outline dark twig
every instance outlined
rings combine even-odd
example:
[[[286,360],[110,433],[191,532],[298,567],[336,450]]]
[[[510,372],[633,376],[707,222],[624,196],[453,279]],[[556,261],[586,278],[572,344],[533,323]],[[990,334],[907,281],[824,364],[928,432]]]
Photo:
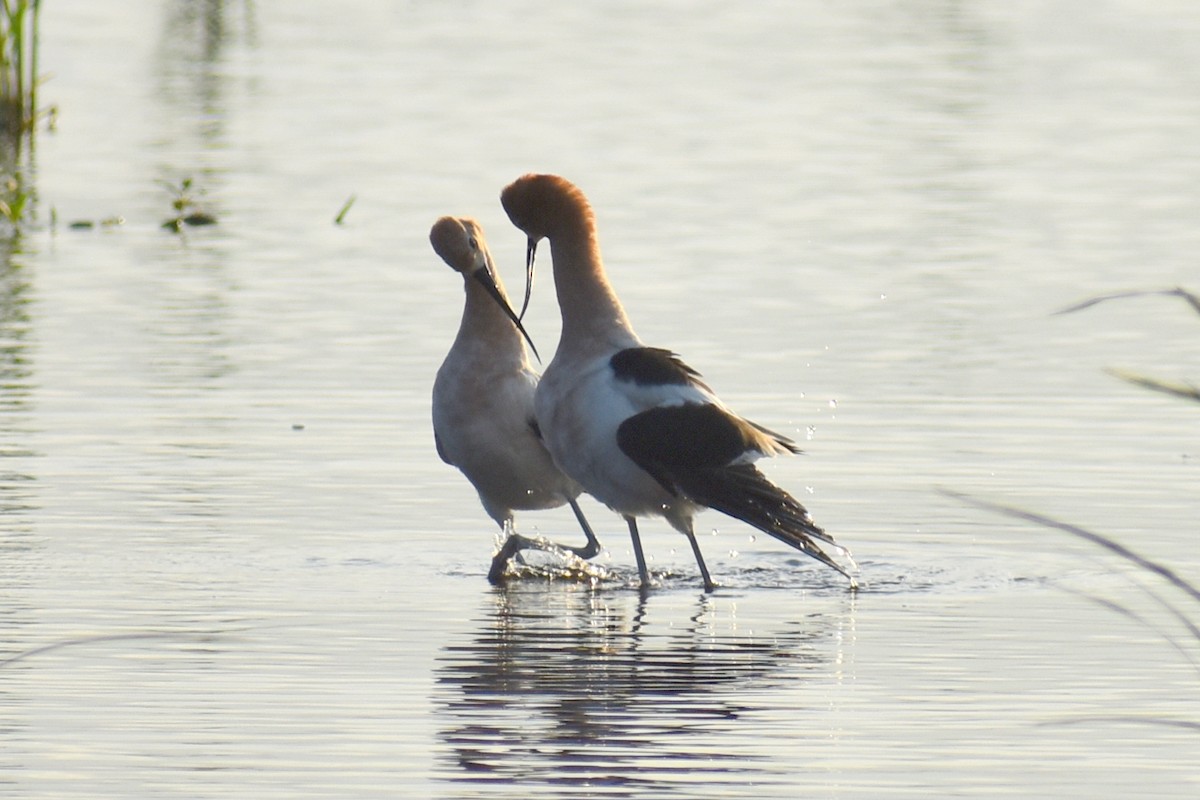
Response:
[[[1194,671],[1200,674],[1200,665],[1192,654],[1178,639],[1149,620],[1121,603],[1059,584],[1056,588],[1071,595],[1084,599],[1127,619],[1152,631],[1179,653],[1181,657],[1191,665]],[[1164,607],[1200,642],[1200,631],[1192,621],[1176,607],[1145,586],[1137,584],[1139,588],[1158,604]]]
[[[940,489],[940,493],[970,505],[1014,518],[1020,519],[1060,530],[1106,549],[1123,559],[1147,571],[1152,572],[1200,603],[1200,590],[1168,567],[1138,554],[1112,539],[1077,526],[1017,508],[980,500],[962,493],[946,489]]]
[[[1182,381],[1177,383],[1162,381],[1118,368],[1107,368],[1107,372],[1116,377],[1143,388],[1194,401],[1200,402],[1200,387]]]
[[[1136,290],[1095,297],[1053,313],[1057,315],[1077,312],[1101,303],[1112,300],[1148,296],[1176,296],[1185,300],[1200,315],[1200,297],[1180,287],[1171,289],[1157,290]]]
[[[136,633],[97,635],[61,641],[24,651],[0,660],[0,669],[22,660],[64,648],[90,644],[123,641],[174,638],[189,635],[185,633],[165,632],[142,632]]]
[[[1200,722],[1144,716],[1130,715],[1119,716],[1109,715],[1107,716],[1082,716],[1061,719],[1040,723],[1045,726],[1104,723],[1113,723],[1147,725],[1177,728],[1200,732]]]

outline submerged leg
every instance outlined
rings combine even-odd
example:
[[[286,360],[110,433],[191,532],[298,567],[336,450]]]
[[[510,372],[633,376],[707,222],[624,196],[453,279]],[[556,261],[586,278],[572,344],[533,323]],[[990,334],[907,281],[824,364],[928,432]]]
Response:
[[[637,526],[636,519],[632,516],[626,516],[625,519],[628,525],[637,562],[640,580],[643,589],[650,587],[650,580]]]
[[[570,499],[570,506],[587,538],[587,543],[582,547],[568,547],[564,549],[585,560],[595,557],[601,551],[601,546],[575,499]]]
[[[509,535],[504,542],[501,548],[494,557],[488,575],[488,581],[494,585],[499,585],[503,582],[503,578],[509,560],[523,549],[533,545],[532,541],[510,530]]]
[[[711,578],[705,563],[690,521],[689,519],[685,534],[688,539],[698,566],[701,573],[704,585],[704,591],[710,593],[714,591],[716,587]]]
[[[538,550],[552,552],[564,550],[574,552],[572,548],[563,548],[549,541],[529,538],[511,531],[500,550],[494,557],[488,575],[488,581],[495,585],[502,584],[509,560],[519,555],[522,550]]]
[[[551,552],[569,552],[582,559],[591,559],[602,550],[599,542],[575,500],[571,500],[570,504],[588,540],[583,547],[567,547],[542,539],[534,539],[516,533],[510,518],[500,526],[508,535],[501,548],[493,558],[488,575],[488,581],[495,585],[502,584],[509,560],[520,555],[521,551],[534,549]]]

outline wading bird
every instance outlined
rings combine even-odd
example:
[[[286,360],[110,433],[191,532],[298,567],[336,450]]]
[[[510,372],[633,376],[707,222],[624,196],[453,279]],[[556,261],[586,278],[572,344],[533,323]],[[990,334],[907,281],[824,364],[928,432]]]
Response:
[[[570,505],[588,541],[583,547],[561,547],[587,560],[601,551],[599,543],[577,503],[580,487],[556,468],[535,427],[533,409],[538,376],[530,364],[526,343],[537,352],[507,299],[479,224],[470,218],[441,217],[432,227],[429,238],[435,252],[464,278],[465,306],[458,334],[435,379],[432,398],[432,414],[436,449],[443,461],[458,468],[474,486],[485,510],[508,535],[487,576],[494,584],[501,581],[509,559],[523,549],[546,549],[546,543],[518,535],[513,528],[513,510],[538,510]]]
[[[634,331],[603,267],[593,211],[583,192],[561,176],[529,174],[504,188],[500,201],[513,224],[527,235],[527,288],[531,284],[537,243],[549,239],[562,326],[558,348],[538,387],[535,399],[536,418],[547,448],[560,468],[587,492],[626,518],[643,587],[650,582],[635,518],[660,515],[688,538],[707,592],[715,589],[693,530],[693,516],[706,506],[735,517],[820,561],[855,582],[851,573],[828,554],[821,544],[831,546],[855,568],[849,552],[813,522],[800,502],[771,482],[752,463],[760,457],[799,452],[792,440],[732,413],[690,367],[669,350],[645,346]]]

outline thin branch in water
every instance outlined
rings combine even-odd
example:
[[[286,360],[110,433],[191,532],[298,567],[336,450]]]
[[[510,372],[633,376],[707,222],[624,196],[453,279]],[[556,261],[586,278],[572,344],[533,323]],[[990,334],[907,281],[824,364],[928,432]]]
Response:
[[[1068,594],[1091,602],[1148,629],[1164,640],[1183,657],[1197,674],[1200,674],[1200,664],[1179,640],[1144,617],[1121,603],[1088,593],[1057,584],[1055,588]],[[1190,633],[1200,641],[1200,633],[1195,624],[1172,605],[1145,587],[1138,586],[1158,603],[1167,608],[1174,617],[1183,623]]]
[[[1143,388],[1192,401],[1200,402],[1200,388],[1184,381],[1175,382],[1163,381],[1126,370],[1109,368],[1108,372],[1116,377]],[[1123,292],[1093,298],[1053,313],[1058,315],[1076,312],[1106,301],[1147,296],[1176,296],[1185,300],[1200,315],[1200,297],[1180,287],[1171,289],[1159,290],[1139,290]]]
[[[938,491],[947,496],[973,506],[1062,531],[1097,545],[1107,550],[1145,570],[1156,574],[1200,604],[1200,589],[1183,578],[1168,567],[1138,554],[1113,539],[1061,521],[1013,507],[981,500],[962,493],[942,488]]]
[[[1164,727],[1171,727],[1200,732],[1200,722],[1165,718],[1133,715],[1124,716],[1104,715],[1084,716],[1067,718],[1039,723],[1042,726],[1075,725],[1087,723],[1114,723],[1148,725]]]
[[[1180,287],[1171,289],[1159,290],[1136,290],[1095,297],[1053,313],[1059,315],[1077,312],[1101,303],[1113,300],[1149,296],[1175,296],[1180,297],[1188,303],[1196,313],[1200,314],[1200,297]]]
[[[176,638],[185,634],[166,632],[144,632],[140,633],[114,634],[100,635],[73,639],[57,642],[21,652],[0,661],[0,669],[22,660],[64,648],[82,645],[118,641],[125,641],[170,638]]]
[[[1200,387],[1186,382],[1170,382],[1162,381],[1118,368],[1109,368],[1104,371],[1114,376],[1140,387],[1182,398],[1200,402]]]

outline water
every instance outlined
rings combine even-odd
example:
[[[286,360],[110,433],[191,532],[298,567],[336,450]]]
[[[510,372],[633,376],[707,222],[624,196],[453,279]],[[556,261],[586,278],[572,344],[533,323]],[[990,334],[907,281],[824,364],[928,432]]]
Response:
[[[862,797],[895,796],[1193,797],[1200,787],[1198,651],[1185,630],[1137,587],[1152,580],[1065,534],[971,507],[937,492],[940,487],[1054,516],[1108,534],[1196,580],[1197,407],[1118,382],[1106,366],[1195,381],[1197,318],[1178,298],[1130,298],[1061,317],[1050,312],[1104,292],[1200,285],[1200,78],[1194,5],[989,3],[791,4],[375,4],[141,2],[48,4],[43,11],[44,99],[59,106],[57,131],[38,138],[35,179],[40,223],[10,248],[0,297],[0,657],[0,797]],[[484,580],[495,532],[462,478],[436,458],[427,411],[432,378],[457,328],[462,292],[425,240],[439,214],[477,215],[513,284],[525,249],[496,202],[501,186],[527,170],[558,171],[583,186],[596,206],[611,276],[643,338],[679,350],[739,412],[803,441],[807,455],[764,465],[856,553],[867,586],[852,596],[835,576],[713,512],[697,520],[719,592],[704,597],[684,540],[650,521],[642,536],[662,587],[640,598],[624,526],[590,501],[585,507],[608,549],[598,583],[529,577],[500,592]],[[159,229],[185,176],[220,224],[178,237]],[[549,352],[558,326],[548,272],[540,276],[527,326]],[[521,516],[525,532],[577,536],[569,510]],[[126,224],[75,232],[66,222],[117,216]],[[349,196],[357,198],[342,227],[332,220]]]

